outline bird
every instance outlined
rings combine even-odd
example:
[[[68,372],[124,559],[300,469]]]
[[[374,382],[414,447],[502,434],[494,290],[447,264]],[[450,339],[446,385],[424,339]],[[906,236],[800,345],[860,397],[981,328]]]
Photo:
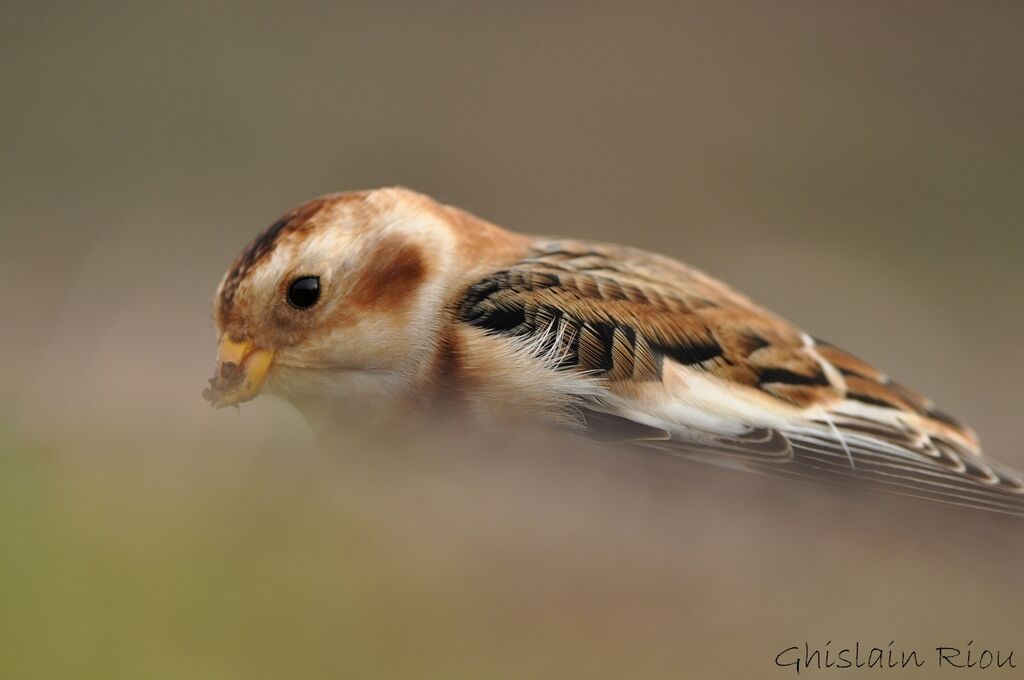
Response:
[[[236,406],[266,392],[290,402],[314,424],[357,414],[386,421],[410,413],[448,412],[486,423],[531,423],[589,437],[611,444],[693,459],[765,475],[872,489],[983,510],[1024,516],[1024,476],[984,455],[976,433],[925,397],[838,346],[812,336],[704,272],[666,256],[609,243],[523,235],[404,187],[326,194],[295,207],[256,237],[230,265],[213,295],[213,318],[219,340],[215,373],[202,395],[216,407]]]

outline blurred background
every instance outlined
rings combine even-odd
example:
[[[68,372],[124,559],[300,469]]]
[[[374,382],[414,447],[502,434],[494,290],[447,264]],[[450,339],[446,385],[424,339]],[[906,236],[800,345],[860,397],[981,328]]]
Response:
[[[503,437],[501,446],[424,430],[358,438],[344,451],[320,451],[291,407],[269,399],[216,413],[199,397],[215,358],[209,298],[226,267],[251,237],[300,200],[335,190],[403,184],[517,230],[615,241],[667,253],[710,271],[810,331],[869,359],[977,427],[991,455],[1024,467],[1019,431],[1024,233],[1024,6],[1019,3],[650,3],[510,3],[8,2],[0,22],[0,281],[4,292],[0,352],[0,677],[302,678],[758,678],[794,675],[772,660],[789,645],[876,646],[921,650],[936,678],[933,649],[940,645],[1012,650],[1024,665],[1021,522],[964,510],[749,478],[689,463]]]

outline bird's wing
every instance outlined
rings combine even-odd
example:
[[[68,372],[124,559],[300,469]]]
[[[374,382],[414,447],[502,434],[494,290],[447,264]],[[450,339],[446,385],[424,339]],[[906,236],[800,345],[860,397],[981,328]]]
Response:
[[[776,475],[822,479],[843,484],[870,484],[892,492],[1024,515],[1024,479],[982,456],[975,433],[936,408],[932,402],[845,351],[811,337],[716,280],[671,259],[629,248],[578,241],[538,241],[529,256],[472,284],[457,309],[460,320],[493,334],[521,341],[558,370],[581,372],[604,385],[603,397],[587,397],[580,407],[584,426],[595,435],[618,438],[648,448]]]

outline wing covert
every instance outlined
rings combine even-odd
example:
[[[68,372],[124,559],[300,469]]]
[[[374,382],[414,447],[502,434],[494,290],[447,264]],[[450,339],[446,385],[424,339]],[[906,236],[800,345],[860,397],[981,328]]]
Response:
[[[872,486],[889,492],[1024,515],[1024,482],[1019,475],[981,457],[975,433],[935,407],[933,403],[848,352],[806,334],[725,285],[674,260],[630,248],[574,241],[540,241],[529,256],[474,283],[460,300],[458,318],[491,334],[518,340],[551,363],[552,368],[580,372],[607,387],[608,399],[586,399],[579,405],[583,427],[599,437],[631,442],[641,447],[778,476],[818,479],[844,485]],[[715,405],[730,400],[735,405],[716,415]],[[701,410],[701,419],[686,417]]]

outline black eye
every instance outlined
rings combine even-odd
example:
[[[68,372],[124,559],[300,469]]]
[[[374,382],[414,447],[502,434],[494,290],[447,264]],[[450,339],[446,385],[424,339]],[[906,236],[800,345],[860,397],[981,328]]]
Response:
[[[315,305],[319,298],[320,294],[319,278],[314,276],[296,279],[291,285],[288,290],[287,297],[288,302],[294,307],[298,309],[308,309]]]

